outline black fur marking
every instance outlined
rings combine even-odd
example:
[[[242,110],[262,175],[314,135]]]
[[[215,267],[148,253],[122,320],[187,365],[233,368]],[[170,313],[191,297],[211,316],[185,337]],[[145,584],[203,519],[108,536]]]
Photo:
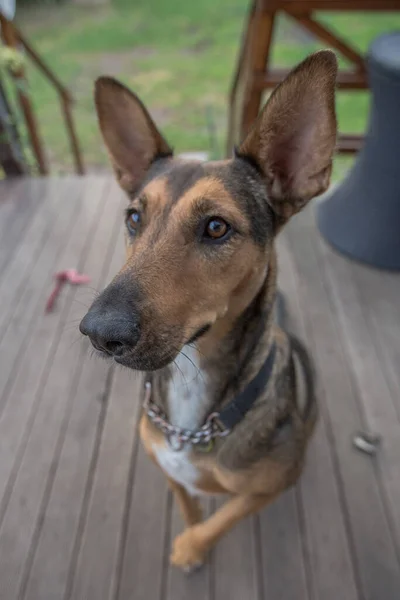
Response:
[[[265,246],[270,241],[274,233],[276,224],[274,214],[268,202],[265,183],[258,169],[243,157],[237,157],[232,161],[224,164],[202,163],[175,163],[168,158],[162,158],[153,163],[136,194],[139,195],[145,186],[153,179],[161,176],[165,177],[170,202],[166,203],[163,221],[167,219],[171,206],[177,202],[198,180],[208,176],[218,179],[230,195],[239,208],[249,219],[251,236],[258,245]]]
[[[191,344],[195,342],[201,337],[204,335],[210,330],[211,326],[209,323],[201,328],[190,338],[186,344]]]
[[[151,164],[144,177],[137,188],[134,190],[133,194],[130,194],[131,199],[140,196],[144,188],[154,179],[164,174],[169,172],[172,163],[171,156],[159,155]]]
[[[205,169],[202,163],[185,163],[178,165],[169,172],[167,178],[167,184],[168,190],[172,203],[176,203],[184,193],[194,186],[196,182],[205,176]]]
[[[236,159],[226,165],[215,167],[214,168],[214,174],[218,176],[225,188],[232,197],[242,212],[248,217],[251,228],[251,235],[256,243],[264,246],[270,241],[273,236],[275,224],[273,212],[268,203],[265,185],[263,180],[256,169],[246,162],[240,159]],[[213,167],[210,164],[210,171]]]
[[[236,159],[244,161],[249,164],[252,168],[256,170],[260,176],[264,178],[266,176],[265,175],[260,166],[258,162],[251,156],[241,153],[239,149],[235,147],[234,155]]]

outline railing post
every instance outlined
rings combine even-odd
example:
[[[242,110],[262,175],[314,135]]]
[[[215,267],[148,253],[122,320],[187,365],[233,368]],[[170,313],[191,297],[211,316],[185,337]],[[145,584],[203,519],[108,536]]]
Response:
[[[80,175],[85,173],[82,154],[80,148],[79,143],[74,124],[71,106],[73,103],[73,99],[69,91],[58,79],[51,70],[24,37],[18,29],[14,27],[15,34],[27,53],[31,59],[41,71],[56,90],[59,96],[60,104],[63,114],[74,160],[76,172]]]
[[[17,92],[19,100],[24,116],[33,152],[36,159],[39,171],[41,175],[47,175],[48,171],[44,151],[39,132],[32,104],[28,95],[25,91],[26,81],[23,67],[20,67],[12,73],[16,82]],[[18,49],[17,38],[12,23],[9,21],[0,13],[1,34],[5,44],[9,47],[14,49]]]

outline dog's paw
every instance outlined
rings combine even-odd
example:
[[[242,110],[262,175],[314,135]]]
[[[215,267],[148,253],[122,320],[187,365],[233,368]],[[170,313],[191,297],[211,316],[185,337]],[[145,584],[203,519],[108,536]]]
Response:
[[[195,528],[191,527],[175,538],[170,559],[171,564],[182,569],[185,573],[190,573],[199,568],[203,565],[206,553],[203,547],[200,545],[195,533]]]

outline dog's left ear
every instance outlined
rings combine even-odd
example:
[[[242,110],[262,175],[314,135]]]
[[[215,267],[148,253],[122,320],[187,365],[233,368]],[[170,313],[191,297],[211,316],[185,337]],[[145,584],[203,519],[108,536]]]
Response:
[[[337,61],[334,53],[327,50],[315,53],[302,62],[274,91],[248,135],[237,151],[237,155],[250,159],[256,165],[265,178],[270,205],[281,221],[285,221],[293,214],[299,211],[312,198],[325,191],[329,184],[332,166],[332,159],[336,141],[335,92],[335,83],[337,71]]]
[[[172,150],[157,128],[141,100],[127,88],[115,79],[108,77],[100,77],[95,83],[95,102],[100,128],[120,185],[126,192],[134,192],[141,182],[152,163],[158,158],[172,155]]]

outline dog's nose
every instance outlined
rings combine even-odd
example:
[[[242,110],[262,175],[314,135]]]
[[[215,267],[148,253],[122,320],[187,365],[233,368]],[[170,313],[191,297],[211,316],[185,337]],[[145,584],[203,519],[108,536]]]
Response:
[[[95,309],[91,309],[82,320],[79,326],[81,333],[89,337],[93,346],[97,349],[110,355],[120,357],[133,349],[139,341],[140,333],[139,321],[132,316],[118,313],[99,311]]]

